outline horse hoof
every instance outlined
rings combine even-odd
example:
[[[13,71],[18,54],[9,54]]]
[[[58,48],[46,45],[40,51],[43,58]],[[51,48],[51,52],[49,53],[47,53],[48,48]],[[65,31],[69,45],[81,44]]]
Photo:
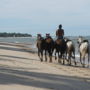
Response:
[[[89,68],[89,66],[86,67]]]
[[[47,62],[47,60],[44,61]]]
[[[63,64],[64,65],[65,65],[64,61]]]
[[[41,61],[42,62],[43,62],[42,58]]]
[[[43,60],[40,61],[43,62]]]
[[[57,60],[56,56],[55,59],[56,60]]]
[[[83,65],[83,68],[85,68],[85,65]]]
[[[75,67],[77,65],[76,61],[75,63]]]
[[[58,63],[61,63],[61,61],[58,61]]]

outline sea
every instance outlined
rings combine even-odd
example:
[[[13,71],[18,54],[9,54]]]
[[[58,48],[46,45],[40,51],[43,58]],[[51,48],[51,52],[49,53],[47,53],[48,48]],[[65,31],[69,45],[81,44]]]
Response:
[[[37,41],[36,37],[0,37],[0,42],[12,43],[16,43],[14,44],[19,43],[27,45],[26,46],[26,47],[31,48],[35,51],[37,52],[36,43],[36,39]],[[80,58],[78,47],[77,41],[78,37],[76,36],[67,36],[67,38],[68,38],[73,41],[73,42],[75,46],[75,52],[76,60],[79,61],[79,56]],[[84,38],[89,40],[90,43],[90,36],[84,36]],[[55,37],[51,37],[54,39],[55,41]],[[85,60],[87,61],[89,60]],[[87,57],[86,56],[86,58],[87,58]],[[88,62],[86,62],[86,63],[87,63]]]

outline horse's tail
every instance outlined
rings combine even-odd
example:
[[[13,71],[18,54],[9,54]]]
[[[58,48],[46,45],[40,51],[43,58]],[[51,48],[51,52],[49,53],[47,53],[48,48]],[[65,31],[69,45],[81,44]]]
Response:
[[[73,46],[73,50],[74,60],[75,58],[75,46]]]

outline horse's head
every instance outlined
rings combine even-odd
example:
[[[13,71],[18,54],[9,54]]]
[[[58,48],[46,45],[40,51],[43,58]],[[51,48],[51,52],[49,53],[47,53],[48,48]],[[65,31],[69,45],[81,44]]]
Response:
[[[84,39],[82,38],[84,37],[79,36],[78,40],[77,38],[77,42],[78,44],[82,43]]]
[[[69,38],[65,37],[64,40],[67,44],[68,41],[71,41]]]
[[[37,34],[37,40],[39,40],[43,37],[42,36],[41,34]]]

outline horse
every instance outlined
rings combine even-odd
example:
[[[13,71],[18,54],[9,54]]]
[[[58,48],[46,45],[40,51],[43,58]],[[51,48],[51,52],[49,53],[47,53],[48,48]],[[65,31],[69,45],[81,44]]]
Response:
[[[36,45],[38,49],[38,55],[42,63],[43,59],[43,53],[45,49],[45,41],[43,37],[42,38],[41,34],[37,34],[37,44]]]
[[[47,54],[49,54],[49,60],[50,58],[49,62],[52,62],[52,56],[54,49],[54,41],[51,37],[51,36],[47,37],[45,39],[45,61],[47,61]]]
[[[87,54],[88,56],[88,67],[89,65],[89,41],[84,39],[83,37],[79,37],[77,42],[79,45],[80,58],[80,61],[84,68],[85,66],[85,58]]]
[[[64,38],[64,39],[66,43],[67,48],[66,51],[66,55],[68,58],[67,57],[69,65],[71,65],[71,58],[75,59],[74,60],[75,65],[76,65],[75,56],[75,47],[73,42],[71,42],[73,41],[67,38]]]
[[[63,64],[65,64],[65,58],[66,46],[66,41],[65,43],[64,39],[59,39],[59,38],[55,40],[55,47],[54,47],[56,51],[55,52],[55,59],[57,59],[56,54],[57,52],[58,56],[58,62],[61,63],[61,59],[60,61],[61,57],[63,60]]]

